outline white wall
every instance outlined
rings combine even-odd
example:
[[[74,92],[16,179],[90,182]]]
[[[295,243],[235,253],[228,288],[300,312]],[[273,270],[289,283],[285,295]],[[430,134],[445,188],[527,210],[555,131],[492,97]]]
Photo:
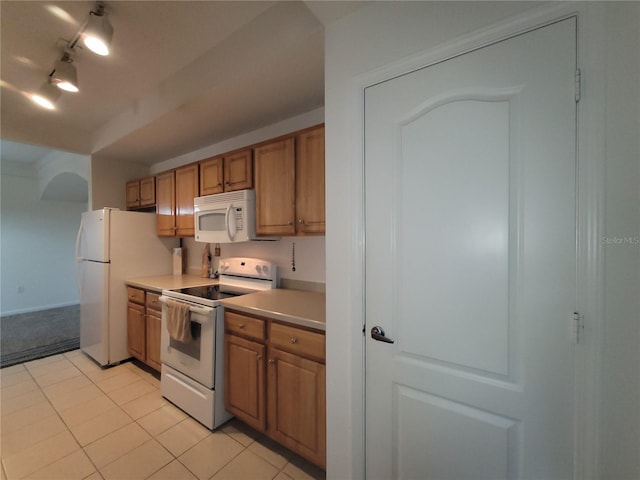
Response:
[[[606,140],[605,172],[606,182],[605,213],[605,228],[602,242],[605,258],[605,310],[602,383],[601,477],[609,479],[640,479],[640,423],[637,418],[640,407],[640,392],[638,386],[640,374],[640,152],[639,144],[640,126],[640,2],[631,2],[623,5],[618,3],[608,6],[606,13],[606,63]]]
[[[93,155],[91,163],[91,176],[89,201],[90,209],[95,210],[107,207],[114,207],[122,210],[126,210],[126,181],[137,179],[149,175],[149,167],[145,165],[131,162],[100,158],[101,157]]]
[[[260,241],[221,245],[221,258],[240,256],[244,257],[264,259],[276,263],[279,277],[292,280],[325,284],[325,236],[320,237],[285,237],[277,241]],[[200,275],[202,256],[205,247],[204,243],[196,242],[192,239],[184,239],[183,246],[187,248],[189,261],[189,273]],[[295,243],[296,271],[292,271],[291,265],[293,248]],[[214,245],[210,244],[211,254],[214,255]]]
[[[80,303],[75,283],[75,240],[82,214],[87,208],[87,203],[81,203],[40,200],[39,180],[35,166],[3,161],[1,175],[0,256],[0,314],[6,315]]]
[[[326,27],[325,43],[325,98],[327,210],[327,288],[327,418],[328,478],[363,478],[363,403],[362,260],[364,239],[362,235],[362,151],[361,90],[367,79],[384,77],[386,66],[402,60],[411,63],[418,55],[446,43],[453,51],[459,38],[477,29],[491,33],[490,26],[526,10],[537,11],[538,5],[519,2],[375,2]],[[599,413],[601,420],[601,464],[602,478],[640,478],[638,434],[640,429],[638,398],[640,380],[638,282],[638,246],[629,245],[606,251],[606,291],[604,316],[605,336],[602,353],[602,376],[606,378]],[[638,174],[638,3],[607,4],[608,15],[598,21],[606,24],[608,34],[607,63],[594,68],[607,68],[606,118],[598,118],[595,122],[609,125],[603,144],[607,150],[606,229],[613,235],[638,236],[639,179]],[[593,80],[600,73],[585,71],[585,94],[581,108],[594,101]],[[587,8],[582,5],[560,3],[558,9]],[[582,135],[599,135],[603,133],[582,131]],[[545,4],[541,8],[550,9],[554,4]]]
[[[127,181],[163,172],[216,155],[228,152],[298,130],[319,124],[324,122],[324,109],[320,108],[241,135],[208,146],[155,164],[150,167],[139,163],[103,158],[98,155],[93,155],[91,165],[91,178],[89,202],[93,210],[105,207],[114,207],[126,210],[126,202],[125,185]]]
[[[153,165],[150,170],[151,174],[155,174],[217,155],[229,152],[299,130],[319,124],[324,122],[324,108],[319,108],[311,111],[276,123],[208,146],[197,150]]]

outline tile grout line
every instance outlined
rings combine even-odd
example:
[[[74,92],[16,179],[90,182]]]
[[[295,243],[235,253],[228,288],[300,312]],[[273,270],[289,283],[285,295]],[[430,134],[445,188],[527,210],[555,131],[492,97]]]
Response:
[[[67,424],[61,416],[59,412],[53,404],[48,396],[30,369],[25,364],[30,362],[26,362],[21,364],[20,364],[30,377],[42,394],[45,400],[50,406],[64,426],[67,432],[71,435],[78,447],[78,451],[82,449],[82,447],[76,438],[70,430]],[[48,467],[54,463],[75,453],[77,450],[76,450],[45,465],[33,472],[30,472],[27,476],[33,475],[42,470]],[[6,478],[10,480],[8,473],[4,467],[4,461],[2,462],[2,468]],[[56,435],[52,435],[39,441],[35,445],[48,440]],[[33,424],[29,424],[21,427],[20,429],[30,427],[38,421],[34,421]],[[56,355],[61,355],[68,361],[69,361],[62,353]],[[15,456],[21,452],[15,452]],[[31,360],[33,362],[39,360]],[[78,369],[82,375],[83,373]],[[29,447],[25,447],[23,450]],[[47,365],[48,363],[43,364]]]
[[[70,456],[81,450],[83,455],[88,459],[93,469],[89,476],[97,474],[104,478],[96,463],[88,453],[87,448],[104,438],[134,424],[144,432],[149,438],[139,445],[120,454],[101,467],[103,469],[127,455],[134,450],[152,441],[159,446],[169,455],[170,460],[149,474],[144,478],[150,478],[176,460],[183,467],[195,477],[199,478],[196,473],[184,462],[179,457],[201,443],[212,435],[222,433],[235,444],[240,446],[241,450],[227,461],[211,476],[209,480],[217,475],[241,455],[247,451],[264,462],[275,470],[274,478],[281,474],[288,478],[292,478],[285,470],[290,465],[296,468],[300,468],[285,454],[273,450],[269,447],[260,443],[261,438],[269,438],[258,432],[251,434],[232,426],[234,432],[244,435],[251,440],[246,445],[221,427],[213,431],[203,426],[208,432],[205,436],[177,456],[157,438],[165,432],[188,419],[193,419],[181,409],[169,401],[146,412],[138,418],[134,418],[123,406],[153,392],[161,393],[155,376],[131,362],[124,362],[114,367],[123,367],[121,372],[115,373],[112,377],[102,378],[98,376],[89,374],[87,369],[82,368],[81,362],[77,363],[73,361],[74,355],[67,356],[69,352],[60,353],[60,359],[53,362],[47,362],[42,365],[65,361],[79,373],[68,378],[64,378],[46,386],[47,388],[63,382],[82,377],[89,383],[85,386],[94,386],[120,410],[130,422],[93,440],[86,445],[82,445],[79,438],[74,434],[66,420],[62,417],[61,412],[54,404],[51,395],[44,391],[45,386],[41,385],[32,371],[26,364],[22,364],[22,370],[28,372],[28,378],[33,382],[64,427],[66,433],[70,434],[78,448],[72,452],[51,462],[28,475],[33,475]],[[122,404],[115,401],[98,383],[126,372],[132,373],[139,378],[131,383],[141,380],[149,383],[155,389],[128,400]],[[170,405],[187,416],[172,425],[154,434],[144,428],[140,420]],[[284,464],[278,466],[281,462],[273,463],[266,457],[250,449],[253,444],[259,444],[283,458]],[[7,480],[14,480],[9,478],[2,462],[1,468]],[[39,440],[35,445],[56,435],[51,435],[45,439]],[[113,390],[114,391],[127,387],[128,384]],[[48,375],[53,372],[47,372],[37,378]],[[31,365],[35,367],[40,365]]]
[[[25,366],[24,368],[27,370],[40,389],[43,395],[50,404],[54,411],[65,427],[67,432],[71,435],[75,442],[94,468],[94,472],[82,478],[86,478],[97,472],[99,473],[99,470],[91,458],[87,453],[82,445],[65,420],[61,415],[59,410],[53,404],[50,398],[39,383],[37,381],[29,369]],[[91,378],[87,377],[83,371],[78,368],[76,364],[69,359],[64,353],[59,354],[77,369],[80,373],[84,377],[93,384],[94,384]],[[77,452],[75,451],[52,462],[29,475],[33,475],[39,471],[47,468],[54,463]],[[69,379],[65,379],[53,384],[60,383]]]

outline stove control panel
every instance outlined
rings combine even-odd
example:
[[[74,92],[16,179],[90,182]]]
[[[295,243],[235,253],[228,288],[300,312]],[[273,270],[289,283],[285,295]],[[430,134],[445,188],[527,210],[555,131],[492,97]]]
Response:
[[[242,257],[233,257],[221,259],[219,263],[219,274],[239,277],[277,281],[277,266],[271,262],[259,259]]]

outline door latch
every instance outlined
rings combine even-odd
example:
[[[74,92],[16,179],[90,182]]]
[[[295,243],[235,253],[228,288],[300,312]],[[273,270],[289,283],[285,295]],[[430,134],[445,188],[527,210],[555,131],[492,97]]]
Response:
[[[371,330],[371,337],[375,340],[387,343],[389,343],[393,344],[394,342],[395,341],[385,336],[385,333],[382,327],[378,326],[374,326]]]

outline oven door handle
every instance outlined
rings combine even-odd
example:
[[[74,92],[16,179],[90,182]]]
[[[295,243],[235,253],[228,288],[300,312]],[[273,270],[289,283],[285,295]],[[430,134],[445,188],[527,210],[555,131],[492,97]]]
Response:
[[[213,313],[214,308],[205,306],[194,305],[186,302],[180,302],[182,301],[175,299],[171,299],[179,302],[188,304],[190,309],[190,312],[197,313],[205,315],[209,315],[212,311]],[[166,300],[169,298],[161,295],[159,299],[162,303],[166,304]]]

